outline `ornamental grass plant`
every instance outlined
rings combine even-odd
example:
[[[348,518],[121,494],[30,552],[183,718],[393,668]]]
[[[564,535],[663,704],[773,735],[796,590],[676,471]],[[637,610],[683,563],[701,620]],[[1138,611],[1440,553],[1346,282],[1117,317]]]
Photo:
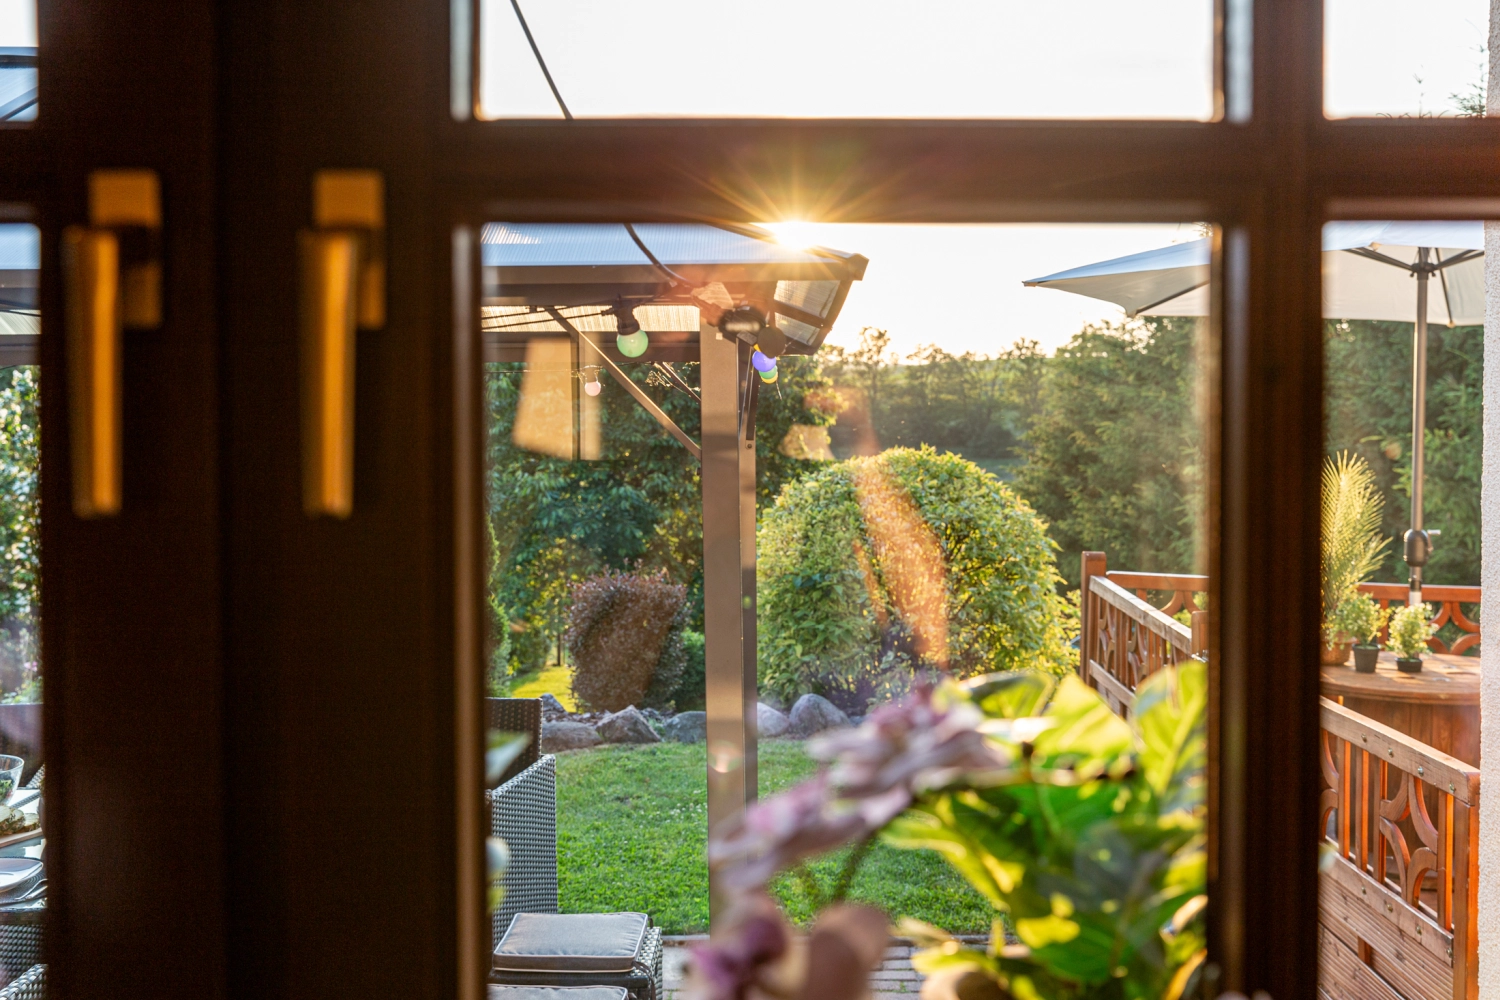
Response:
[[[1384,503],[1369,465],[1362,457],[1346,451],[1325,459],[1322,478],[1321,529],[1322,608],[1325,634],[1331,630],[1333,618],[1340,605],[1357,594],[1356,587],[1381,566],[1389,540],[1382,536],[1381,525]]]

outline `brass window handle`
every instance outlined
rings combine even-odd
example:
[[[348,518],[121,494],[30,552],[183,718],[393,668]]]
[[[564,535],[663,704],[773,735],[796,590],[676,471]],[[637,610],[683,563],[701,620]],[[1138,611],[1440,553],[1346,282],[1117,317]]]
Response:
[[[150,329],[162,324],[161,203],[158,175],[148,170],[99,170],[89,177],[89,226],[68,226],[62,234],[62,259],[65,294],[66,357],[73,508],[79,518],[111,517],[120,511],[122,488],[122,415],[121,328]]]
[[[379,172],[362,170],[329,170],[316,173],[313,188],[313,228],[298,233],[301,293],[300,356],[303,508],[308,516],[349,517],[353,509],[355,405],[354,383],[357,329],[378,329],[385,324],[385,291],[383,179]]]

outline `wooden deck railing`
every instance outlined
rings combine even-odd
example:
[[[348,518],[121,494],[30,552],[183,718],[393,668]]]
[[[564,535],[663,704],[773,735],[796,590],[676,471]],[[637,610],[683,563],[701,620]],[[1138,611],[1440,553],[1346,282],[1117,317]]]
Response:
[[[1432,623],[1440,628],[1451,621],[1461,632],[1450,645],[1435,636],[1428,641],[1429,648],[1438,653],[1461,654],[1479,645],[1481,640],[1480,625],[1468,617],[1462,608],[1463,604],[1478,605],[1481,601],[1481,588],[1476,586],[1457,586],[1435,585],[1423,587],[1423,600],[1441,606]],[[1409,592],[1407,584],[1368,582],[1357,586],[1360,592],[1376,599],[1383,609],[1394,603],[1405,606]],[[1387,640],[1386,629],[1381,634],[1382,644]]]
[[[1127,714],[1133,702],[1133,692],[1139,683],[1162,666],[1178,663],[1205,649],[1205,612],[1193,611],[1193,626],[1186,626],[1115,581],[1111,575],[1085,573],[1079,670],[1084,680],[1099,691],[1118,714]]]
[[[1323,697],[1321,704],[1320,762],[1323,780],[1319,827],[1328,851],[1320,874],[1321,980],[1328,996],[1406,998],[1410,1000],[1470,1000],[1477,996],[1477,859],[1480,777],[1477,769]]]
[[[1475,1000],[1477,996],[1477,871],[1480,774],[1476,768],[1328,699],[1321,698],[1320,767],[1323,780],[1319,827],[1327,852],[1320,867],[1320,996],[1341,1000]],[[1083,553],[1080,672],[1121,715],[1130,711],[1137,683],[1156,669],[1205,650],[1204,612],[1198,609],[1195,595],[1207,592],[1207,577],[1108,571],[1103,553]],[[1479,603],[1479,587],[1424,587],[1424,597],[1443,605],[1437,623],[1453,622],[1466,633],[1453,643],[1452,652],[1461,653],[1479,643],[1478,629],[1459,605]],[[1405,603],[1406,585],[1369,583],[1359,588],[1383,604]],[[1192,628],[1169,616],[1180,609],[1191,613]],[[1149,602],[1150,593],[1171,595],[1161,608]],[[1435,652],[1451,651],[1435,641]]]

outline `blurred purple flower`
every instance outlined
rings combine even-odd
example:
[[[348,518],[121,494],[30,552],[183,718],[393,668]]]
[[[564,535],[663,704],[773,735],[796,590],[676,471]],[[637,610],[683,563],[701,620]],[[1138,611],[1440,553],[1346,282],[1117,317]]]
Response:
[[[691,947],[691,978],[689,993],[698,1000],[746,1000],[752,987],[760,983],[769,966],[783,958],[790,944],[790,935],[784,920],[773,902],[761,892],[742,896],[721,919],[721,930],[710,944]]]

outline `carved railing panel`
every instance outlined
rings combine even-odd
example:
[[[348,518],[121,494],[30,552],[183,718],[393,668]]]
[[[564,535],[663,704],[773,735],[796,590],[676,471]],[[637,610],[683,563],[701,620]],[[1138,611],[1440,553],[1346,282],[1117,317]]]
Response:
[[[1140,682],[1163,666],[1177,663],[1190,657],[1194,651],[1193,631],[1104,576],[1093,576],[1088,582],[1088,591],[1083,600],[1083,635],[1081,639],[1081,671],[1083,679],[1099,690],[1116,711],[1125,714],[1133,702],[1134,691]]]
[[[1477,996],[1477,834],[1480,781],[1477,769],[1323,697],[1321,703],[1320,768],[1324,786],[1320,801],[1319,828],[1327,849],[1337,856],[1324,865],[1323,925],[1374,969],[1384,969],[1401,994],[1416,1000],[1445,1000]],[[1329,965],[1326,976],[1339,970]]]

